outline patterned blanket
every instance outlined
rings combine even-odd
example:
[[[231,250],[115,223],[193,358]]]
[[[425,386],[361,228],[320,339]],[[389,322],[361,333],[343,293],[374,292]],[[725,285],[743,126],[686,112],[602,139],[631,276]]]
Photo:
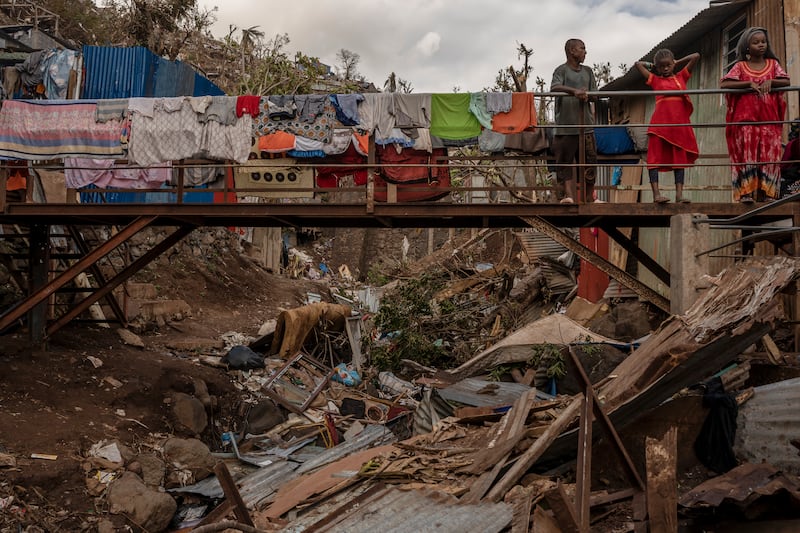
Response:
[[[121,140],[122,126],[120,120],[113,120],[103,123],[96,122],[96,104],[92,102],[75,103],[68,101],[37,101],[5,100],[0,111],[0,156],[8,158],[32,160],[50,159],[66,157],[92,157],[96,158],[119,157],[123,155]]]

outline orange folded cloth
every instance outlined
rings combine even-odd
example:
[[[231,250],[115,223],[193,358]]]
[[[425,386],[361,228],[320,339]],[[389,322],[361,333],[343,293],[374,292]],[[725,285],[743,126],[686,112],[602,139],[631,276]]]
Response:
[[[537,125],[537,118],[533,92],[516,92],[512,94],[512,106],[509,112],[495,114],[492,119],[492,130],[499,133],[518,133]]]
[[[282,131],[278,131],[259,137],[258,142],[258,150],[270,153],[276,153],[285,152],[294,149],[296,142],[295,135],[293,134]]]

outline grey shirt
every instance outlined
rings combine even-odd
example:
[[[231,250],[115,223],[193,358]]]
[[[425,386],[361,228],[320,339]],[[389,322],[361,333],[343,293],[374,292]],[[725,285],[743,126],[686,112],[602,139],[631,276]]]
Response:
[[[591,106],[587,103],[583,105],[578,98],[571,96],[565,96],[555,98],[555,116],[556,124],[576,125],[580,123],[580,107],[584,105],[583,125],[594,125],[594,119]],[[591,68],[581,64],[579,72],[574,70],[565,62],[555,69],[551,83],[551,91],[553,86],[562,85],[574,88],[584,88],[588,91],[596,91],[597,87],[594,75]],[[579,128],[556,127],[554,135],[579,135]],[[585,130],[587,132],[594,131],[590,128]]]

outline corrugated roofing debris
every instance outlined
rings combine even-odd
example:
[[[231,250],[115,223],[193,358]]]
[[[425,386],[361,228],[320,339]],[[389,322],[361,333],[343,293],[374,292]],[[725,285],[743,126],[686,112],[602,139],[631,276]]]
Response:
[[[800,504],[800,480],[793,476],[787,476],[773,466],[767,463],[756,464],[750,463],[745,463],[724,474],[711,479],[703,483],[686,493],[679,501],[680,505],[692,508],[710,506],[716,507],[727,501],[734,503],[743,508],[748,506],[763,496],[770,496],[784,491],[795,504]]]
[[[547,287],[552,293],[559,294],[568,292],[577,284],[569,267],[565,266],[561,269],[557,259],[569,252],[565,247],[539,231],[532,231],[519,232],[515,235],[531,261],[537,262],[545,279]],[[568,229],[575,238],[578,234]]]
[[[800,412],[797,408],[800,403],[800,378],[795,378],[755,388],[751,399],[740,408],[737,423],[736,441],[734,449],[738,456],[752,462],[766,461],[777,467],[796,474],[800,474],[800,457],[796,448],[790,444],[790,440],[800,438]]]
[[[328,531],[355,533],[373,533],[377,531],[390,531],[394,533],[416,533],[427,531],[462,533],[468,531],[478,531],[486,533],[498,532],[510,525],[512,518],[512,508],[505,503],[468,505],[459,504],[458,499],[450,495],[429,489],[408,491],[403,491],[392,488],[385,488],[365,495],[356,507],[335,510],[321,527],[312,526],[305,531],[323,532]]]
[[[392,443],[397,440],[395,435],[387,428],[381,425],[367,425],[363,431],[353,440],[347,441],[327,450],[318,456],[306,462],[298,469],[298,473],[305,473],[333,462],[345,456],[360,450],[375,446]]]
[[[532,388],[524,384],[509,382],[490,381],[474,378],[467,378],[448,387],[439,390],[439,394],[446,400],[476,407],[486,407],[512,404],[523,394]]]

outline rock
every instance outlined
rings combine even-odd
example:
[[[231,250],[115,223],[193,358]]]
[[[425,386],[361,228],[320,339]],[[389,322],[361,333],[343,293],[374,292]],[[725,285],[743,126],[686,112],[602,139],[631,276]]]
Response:
[[[277,319],[270,319],[262,324],[259,329],[257,334],[259,338],[269,334],[273,334],[275,332],[277,324]]]
[[[205,408],[203,404],[199,399],[187,394],[178,392],[173,394],[172,401],[173,409],[173,413],[179,425],[187,429],[194,434],[199,434],[203,432],[208,425],[208,421]]]
[[[117,531],[112,522],[108,520],[101,520],[97,526],[97,533],[114,533]]]
[[[129,471],[140,476],[141,477],[143,477],[143,472],[141,463],[137,461],[133,461],[127,465],[126,468]]]
[[[259,434],[264,433],[279,424],[285,421],[285,417],[279,407],[270,400],[266,399],[261,401],[250,409],[247,415],[246,426],[248,433],[255,434]]]
[[[204,443],[197,439],[192,439],[170,438],[165,442],[163,451],[165,460],[176,469],[189,471],[192,475],[192,482],[200,481],[211,475],[216,462],[209,449]]]
[[[131,472],[126,472],[109,486],[107,493],[110,512],[114,514],[125,514],[135,523],[147,531],[158,532],[165,531],[169,526],[171,520],[177,508],[177,503],[170,495],[158,492],[147,487],[139,477]]]
[[[141,349],[145,349],[145,344],[139,336],[132,332],[123,328],[117,329],[118,334],[124,344],[136,347]]]
[[[645,307],[638,301],[622,302],[613,307],[610,312],[591,321],[588,328],[599,334],[625,342],[629,342],[640,338],[651,332],[654,328],[650,322],[651,318]]]
[[[209,394],[207,384],[202,379],[198,378],[193,378],[194,391],[194,395],[203,405],[208,412],[210,412],[216,403]]]
[[[166,473],[166,467],[164,462],[156,456],[151,454],[144,454],[137,457],[136,462],[140,465],[141,473],[141,477],[146,486],[153,488],[158,488],[163,484]]]
[[[194,351],[199,352],[204,352],[217,349],[221,349],[225,347],[224,341],[212,339],[192,337],[169,341],[166,345],[169,348],[179,351],[186,352],[190,352]]]

